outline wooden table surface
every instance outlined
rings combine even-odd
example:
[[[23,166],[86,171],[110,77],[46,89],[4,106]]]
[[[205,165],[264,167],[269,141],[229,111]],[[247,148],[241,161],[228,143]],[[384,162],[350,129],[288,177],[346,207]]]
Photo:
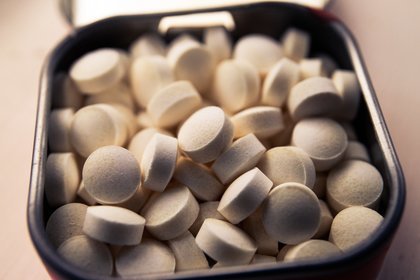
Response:
[[[0,141],[0,208],[0,279],[49,279],[45,270],[31,243],[27,230],[25,213],[30,170],[40,69],[45,57],[58,41],[68,33],[69,29],[58,14],[54,1],[2,0],[0,4],[0,80],[1,84],[0,123],[1,134]],[[353,1],[337,0],[329,8],[343,20],[354,34],[360,45],[398,154],[404,170],[407,186],[407,203],[403,219],[386,259],[379,279],[420,279],[420,221],[419,216],[420,186],[416,186],[420,180],[420,154],[419,150],[420,140],[419,123],[420,119],[420,0],[395,1],[385,0]]]

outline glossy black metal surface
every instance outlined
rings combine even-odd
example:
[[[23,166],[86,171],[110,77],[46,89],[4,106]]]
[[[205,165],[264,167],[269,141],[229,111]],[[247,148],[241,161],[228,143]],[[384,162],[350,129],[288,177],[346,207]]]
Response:
[[[233,279],[276,279],[350,279],[358,275],[360,280],[374,276],[401,218],[405,200],[405,187],[403,175],[373,89],[358,48],[349,31],[338,21],[326,13],[291,4],[271,3],[259,3],[221,9],[232,13],[236,27],[232,34],[234,40],[246,34],[263,33],[278,39],[287,27],[293,26],[309,31],[313,39],[311,54],[322,52],[330,54],[339,64],[340,68],[355,70],[363,92],[362,104],[354,124],[359,138],[368,148],[374,165],[380,170],[385,182],[385,191],[381,201],[380,212],[385,218],[380,230],[374,234],[373,238],[352,251],[326,261],[317,261],[293,263],[279,263],[274,265],[225,268],[205,271],[196,271],[166,275],[149,275],[156,279],[170,278],[196,278],[203,277],[223,279],[229,277]],[[71,267],[59,257],[45,235],[45,222],[52,210],[44,202],[44,170],[48,151],[46,143],[47,123],[52,95],[52,77],[59,72],[68,70],[73,61],[86,52],[102,47],[112,47],[126,49],[133,40],[143,33],[156,31],[161,17],[174,14],[118,17],[105,20],[77,30],[57,46],[51,54],[43,70],[40,87],[28,206],[28,225],[32,240],[38,252],[51,274],[61,279],[94,279],[99,277]],[[195,29],[190,31],[200,37],[203,30]],[[166,34],[166,39],[170,40],[177,32]]]

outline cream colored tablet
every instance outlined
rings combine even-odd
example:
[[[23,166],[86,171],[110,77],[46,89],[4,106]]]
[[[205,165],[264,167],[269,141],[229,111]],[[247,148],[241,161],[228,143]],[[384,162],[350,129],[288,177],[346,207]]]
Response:
[[[266,150],[262,143],[258,140],[254,134],[249,134],[238,139],[226,150],[220,155],[212,165],[212,169],[223,184],[230,183],[240,175],[254,167],[255,167]]]
[[[223,195],[221,199],[217,210],[229,221],[233,224],[237,224],[247,217],[258,208],[267,196],[273,184],[273,182],[257,168],[254,168],[243,174],[230,184]]]
[[[271,237],[285,244],[294,245],[308,240],[316,233],[320,223],[321,213],[320,205],[317,196],[307,187],[299,183],[284,183],[272,189],[263,207],[263,216],[262,218],[265,230]]]
[[[53,153],[48,156],[45,169],[45,186],[44,186],[46,198],[49,205],[53,208],[72,202],[75,200],[80,182],[80,173],[74,153]]]
[[[223,108],[228,111],[233,113],[248,107],[256,103],[259,97],[260,85],[260,78],[257,69],[251,64],[246,61],[236,60],[225,60],[218,65],[214,74],[213,89],[214,97]]]
[[[350,207],[343,210],[336,215],[332,223],[329,238],[330,241],[343,251],[347,251],[359,245],[363,242],[367,242],[380,226],[383,220],[383,217],[375,211],[361,206],[353,206],[355,207]]]
[[[361,160],[369,163],[370,161],[370,157],[367,150],[366,146],[361,143],[357,141],[348,141],[348,145],[347,149],[343,158],[343,160]]]
[[[268,138],[280,132],[284,127],[282,112],[280,108],[268,106],[259,106],[246,109],[234,115],[231,119],[234,126],[234,137],[236,138],[244,136],[250,133],[254,133],[257,138],[262,139]]]
[[[262,221],[262,213],[263,215],[262,207],[260,207],[255,211],[248,217],[242,222],[242,226],[243,230],[247,233],[255,240],[257,247],[257,253],[265,255],[276,256],[278,252],[278,241],[267,234],[264,228]]]
[[[81,198],[82,198],[85,203],[90,206],[94,205],[97,203],[95,199],[87,192],[84,184],[82,179],[82,181],[80,183],[79,187],[77,191],[77,195]]]
[[[293,60],[298,62],[302,59],[308,56],[311,40],[310,36],[307,32],[294,28],[290,28],[286,30],[286,31],[281,40],[283,48],[284,55],[289,58]]]
[[[205,45],[210,51],[212,53],[216,63],[226,60],[230,58],[232,54],[232,44],[231,39],[225,28],[219,27],[212,27],[204,30],[203,40]]]
[[[173,127],[188,117],[199,108],[201,101],[202,101],[200,95],[194,87],[189,81],[179,81],[172,83],[158,91],[150,100],[147,106],[147,111],[156,127]]]
[[[292,136],[292,145],[293,145],[302,149],[309,155],[313,162],[317,171],[325,171],[330,169],[343,158],[348,144],[347,136],[343,128],[336,122],[330,119],[324,118],[309,118],[300,121],[296,124]]]
[[[105,276],[111,276],[113,269],[113,260],[112,255],[108,247],[102,243],[89,238],[83,235],[79,235],[71,238],[64,242],[57,250],[58,254],[71,264],[83,270]]]
[[[291,89],[299,80],[299,67],[296,63],[291,60],[287,58],[283,58],[275,64],[269,71],[264,81],[262,88],[262,104],[281,107],[285,102]]]
[[[152,33],[147,33],[142,35],[131,44],[130,49],[130,53],[133,58],[150,56],[159,55],[164,56],[166,52],[166,47],[163,39],[156,34]]]
[[[222,220],[208,218],[204,222],[196,237],[196,243],[205,253],[213,259],[225,265],[245,264],[249,264],[255,253],[257,248],[255,242],[244,232],[239,228],[225,221],[220,221]]]
[[[123,118],[116,109],[109,105],[105,104],[97,104],[84,107],[76,112],[70,130],[70,138],[72,145],[77,152],[77,153],[86,158],[94,151],[102,146],[113,145],[121,146],[126,142],[127,136],[127,128]]]
[[[317,172],[316,175],[316,179],[314,185],[312,189],[319,199],[320,198],[324,198],[326,193],[326,189],[327,173],[325,172]]]
[[[337,112],[337,117],[348,120],[353,120],[357,113],[360,99],[361,95],[361,91],[358,80],[356,75],[353,71],[343,70],[336,70],[332,76],[332,80],[339,93],[340,93],[343,99],[342,107]]]
[[[312,260],[318,260],[339,255],[342,254],[340,250],[337,246],[330,242],[325,240],[313,239],[294,246],[288,249],[287,253],[285,254],[284,261]]]
[[[310,188],[312,188],[314,184],[316,176],[315,169],[313,163],[307,154],[301,149],[290,146],[286,146],[284,147],[276,147],[267,151],[261,159],[257,166],[273,182],[275,186],[289,182],[295,182],[303,184]]]
[[[97,94],[115,85],[121,81],[125,74],[125,67],[122,56],[118,50],[107,48],[101,48],[90,52],[84,55],[74,62],[70,70],[70,76],[80,91],[86,94]]]
[[[134,111],[136,107],[131,91],[128,86],[123,83],[118,83],[112,87],[107,89],[99,94],[87,96],[85,100],[85,106],[90,105],[102,103],[109,104],[119,104],[126,107],[132,111]]]
[[[236,59],[243,60],[247,61],[256,67],[262,77],[266,75],[272,66],[277,62],[283,57],[283,52],[281,46],[272,38],[265,35],[259,34],[251,34],[243,37],[237,42],[234,49],[233,56]]]
[[[330,230],[332,221],[333,219],[331,212],[328,207],[328,206],[323,200],[319,200],[321,208],[321,218],[320,225],[317,232],[317,233],[312,237],[316,239],[319,238],[323,238],[327,236]]]
[[[188,231],[187,231],[176,238],[168,240],[168,244],[174,254],[176,263],[175,271],[181,271],[203,269],[209,268],[208,262],[202,250],[198,246],[195,241],[194,236]]]
[[[187,231],[197,218],[199,210],[199,205],[194,197],[187,187],[179,184],[174,184],[169,186],[161,193],[154,193],[148,201],[141,211],[141,215],[146,219],[146,229],[155,237],[161,240],[167,240],[175,238]]]
[[[324,70],[327,77],[330,77],[332,74],[337,68],[338,67],[337,64],[331,56],[325,53],[320,53],[316,55],[316,59],[317,58],[321,59],[324,66]]]
[[[334,211],[338,212],[345,208],[352,206],[363,206],[374,209],[378,207],[383,188],[383,180],[381,175],[377,169],[372,165],[366,162],[357,160],[349,160],[341,163],[330,171],[327,180],[327,199],[329,204]]]
[[[196,198],[205,201],[212,201],[219,200],[226,188],[211,172],[206,166],[195,163],[189,159],[183,157],[178,160],[176,168],[174,175],[174,179],[175,179],[182,184],[188,187],[193,194]]]
[[[192,40],[185,40],[170,48],[167,55],[167,59],[172,67],[174,75],[176,80],[189,80],[200,93],[205,95],[209,88],[215,65],[215,61],[212,54],[204,45]]]
[[[58,208],[52,213],[47,222],[45,230],[49,240],[56,248],[60,246],[63,242],[72,237],[79,235],[83,235],[82,229],[86,213],[88,207],[86,205],[79,203],[70,203],[62,206]]]
[[[316,58],[308,58],[300,61],[299,65],[300,73],[300,79],[303,80],[313,77],[327,77],[327,76],[324,64],[323,65],[323,60]]]
[[[150,196],[152,192],[148,189],[144,188],[140,185],[134,195],[127,200],[121,203],[115,205],[115,206],[122,207],[137,213],[142,207],[146,202]]]
[[[334,114],[337,109],[341,106],[343,101],[341,96],[330,79],[323,77],[311,77],[300,82],[291,89],[288,100],[288,107],[291,115],[294,120],[299,120],[305,118],[317,116],[329,116]]]
[[[220,154],[224,150],[230,145],[233,137],[233,124],[221,108],[214,106],[209,106],[197,111],[186,120],[181,127],[178,133],[179,146],[182,151],[197,163],[206,163],[215,160]]]
[[[146,147],[149,142],[156,133],[164,134],[165,135],[172,136],[170,133],[162,129],[152,128],[145,128],[138,132],[138,133],[134,135],[129,144],[128,149],[129,151],[133,153],[139,163],[140,164]]]
[[[149,128],[153,128],[154,126],[153,120],[152,119],[150,115],[145,111],[139,111],[139,112],[136,117],[137,123],[139,127],[144,129]]]
[[[276,257],[272,256],[257,254],[255,254],[253,258],[250,263],[250,264],[254,265],[255,264],[262,264],[271,263],[275,263],[277,262]]]
[[[200,208],[199,213],[196,219],[192,225],[189,229],[190,232],[195,236],[196,236],[202,225],[205,219],[210,218],[222,220],[226,220],[217,210],[218,204],[219,206],[219,201],[210,201],[208,202],[204,202],[200,204],[199,205]]]
[[[161,192],[165,189],[173,175],[176,165],[178,153],[178,143],[176,138],[158,133],[156,133],[149,142],[146,147],[140,164],[143,177],[142,187],[155,191]]]
[[[98,149],[89,156],[84,165],[83,170],[83,182],[88,193],[98,202],[104,204],[116,204],[124,202],[134,195],[140,183],[141,178],[140,173],[140,169],[137,161],[133,154],[124,148],[116,146],[106,146]]]
[[[67,74],[62,72],[55,75],[53,79],[52,94],[52,108],[72,108],[76,110],[80,108],[83,104],[83,97],[80,93],[76,87],[74,83]]]
[[[151,98],[161,89],[174,81],[172,70],[167,60],[161,56],[148,56],[137,58],[133,63],[130,70],[130,80],[134,95],[139,106],[146,108]]]
[[[70,129],[71,125],[74,115],[74,109],[70,108],[64,109],[56,109],[52,110],[49,116],[48,123],[48,144],[50,152],[71,152],[73,149],[70,142]]]
[[[170,248],[162,242],[148,238],[142,241],[139,245],[126,247],[122,248],[115,260],[115,270],[117,275],[124,278],[131,278],[144,277],[144,275],[148,275],[154,273],[173,273],[175,270],[176,263],[174,255]]]
[[[96,240],[115,245],[135,245],[139,244],[142,238],[145,223],[145,219],[136,213],[127,209],[115,206],[100,205],[102,206],[92,206],[88,207],[83,227],[83,232],[90,237]]]

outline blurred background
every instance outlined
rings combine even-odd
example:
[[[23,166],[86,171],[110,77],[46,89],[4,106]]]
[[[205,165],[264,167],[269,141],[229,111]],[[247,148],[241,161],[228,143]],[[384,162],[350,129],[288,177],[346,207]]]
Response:
[[[72,31],[59,14],[55,0],[0,0],[0,7],[0,189],[0,279],[47,279],[48,275],[42,265],[31,243],[26,225],[26,204],[30,170],[40,71],[48,54],[61,39]],[[379,279],[420,279],[420,227],[419,223],[420,179],[420,31],[420,1],[416,0],[395,1],[389,0],[351,1],[337,0],[328,8],[343,20],[355,36],[360,46],[396,149],[404,170],[407,186],[407,202],[403,219],[387,256]]]

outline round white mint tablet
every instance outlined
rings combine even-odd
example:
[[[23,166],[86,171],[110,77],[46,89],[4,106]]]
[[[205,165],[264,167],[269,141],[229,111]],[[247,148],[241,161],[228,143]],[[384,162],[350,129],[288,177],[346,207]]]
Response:
[[[342,104],[342,97],[338,92],[333,83],[329,78],[321,77],[312,77],[304,80],[292,87],[288,100],[288,108],[293,119],[297,121],[304,118],[320,116],[329,116],[334,115],[336,111]]]
[[[106,204],[117,204],[125,201],[132,197],[140,184],[140,169],[137,161],[133,154],[124,148],[116,146],[106,146],[98,149],[89,156],[84,165],[83,170],[83,182],[88,193],[98,202]]]
[[[330,169],[343,158],[347,148],[348,142],[346,133],[339,123],[333,120],[325,118],[309,118],[300,121],[296,124],[293,131],[291,144],[305,151],[311,158],[315,166],[316,171],[326,171]]]
[[[272,38],[265,35],[259,34],[251,34],[243,37],[237,42],[234,49],[233,56],[236,59],[243,60],[247,61],[255,66],[258,70],[261,76],[265,76],[268,72],[271,67],[283,57],[283,52],[281,47],[279,43]]]
[[[79,58],[72,66],[70,70],[70,76],[80,91],[87,94],[97,94],[115,85],[122,80],[125,74],[125,68],[122,56],[117,49],[103,48],[101,49],[95,50],[88,53]]]
[[[118,275],[124,278],[136,278],[153,273],[173,273],[175,270],[176,263],[174,255],[170,248],[162,242],[147,238],[138,245],[134,246],[127,246],[122,248],[115,260],[115,270]]]
[[[295,182],[303,184],[310,188],[314,186],[316,174],[314,165],[308,154],[303,151],[302,149],[290,146],[285,146],[283,147],[276,147],[269,150],[265,153],[257,165],[264,174],[273,181],[274,185],[290,182]]]
[[[343,251],[347,251],[357,246],[363,242],[368,241],[374,233],[380,226],[384,218],[374,210],[360,206],[354,206],[344,209],[335,216],[331,226],[331,229],[329,237],[329,241],[333,243]]]
[[[197,111],[186,120],[182,125],[178,133],[179,147],[183,152],[196,162],[201,163],[206,163],[215,160],[223,150],[230,145],[233,137],[233,124],[220,107],[212,106],[208,106]]]
[[[377,169],[372,165],[366,162],[358,160],[346,160],[335,167],[328,173],[326,190],[327,196],[327,200],[333,211],[338,212],[350,206],[362,206],[374,209],[377,209],[383,189],[383,180],[381,175]]]
[[[74,202],[80,182],[80,172],[74,153],[53,153],[48,156],[45,171],[45,187],[44,185],[46,199],[49,205],[54,208],[69,203]]]
[[[262,218],[265,230],[270,236],[285,244],[291,245],[295,245],[308,240],[314,236],[320,224],[321,212],[320,205],[318,199],[311,189],[299,183],[284,183],[272,189],[263,207],[263,216]]]
[[[221,263],[233,265],[240,264],[249,264],[255,253],[257,248],[255,242],[243,231],[239,228],[225,221],[208,218],[204,222],[196,237],[196,243],[203,251],[213,259]]]
[[[90,237],[96,240],[115,245],[136,245],[140,243],[142,237],[145,224],[145,219],[136,213],[127,209],[115,206],[102,205],[100,206],[92,206],[88,207],[83,227],[83,232]]]
[[[59,247],[63,242],[72,237],[79,235],[83,235],[82,229],[86,213],[88,207],[86,205],[79,203],[68,203],[58,208],[52,213],[47,222],[45,230],[49,240],[50,240],[54,247]]]
[[[175,170],[178,153],[178,143],[176,138],[162,134],[156,133],[149,142],[146,147],[141,162],[141,167],[143,178],[142,187],[155,191],[161,192],[165,189],[173,175]]]
[[[141,211],[141,215],[146,219],[146,229],[155,237],[161,240],[167,240],[175,238],[187,231],[197,218],[199,210],[199,205],[194,197],[187,187],[177,184],[169,185],[162,193],[154,193],[148,201]]]
[[[230,184],[223,195],[218,206],[218,210],[227,220],[233,224],[237,224],[247,217],[258,208],[267,196],[273,184],[258,168],[254,168],[243,174]]]
[[[112,255],[108,247],[104,244],[88,237],[84,235],[79,235],[71,238],[64,242],[57,250],[58,254],[62,256],[66,261],[83,270],[105,276],[105,275],[110,276],[113,270],[113,260]]]

